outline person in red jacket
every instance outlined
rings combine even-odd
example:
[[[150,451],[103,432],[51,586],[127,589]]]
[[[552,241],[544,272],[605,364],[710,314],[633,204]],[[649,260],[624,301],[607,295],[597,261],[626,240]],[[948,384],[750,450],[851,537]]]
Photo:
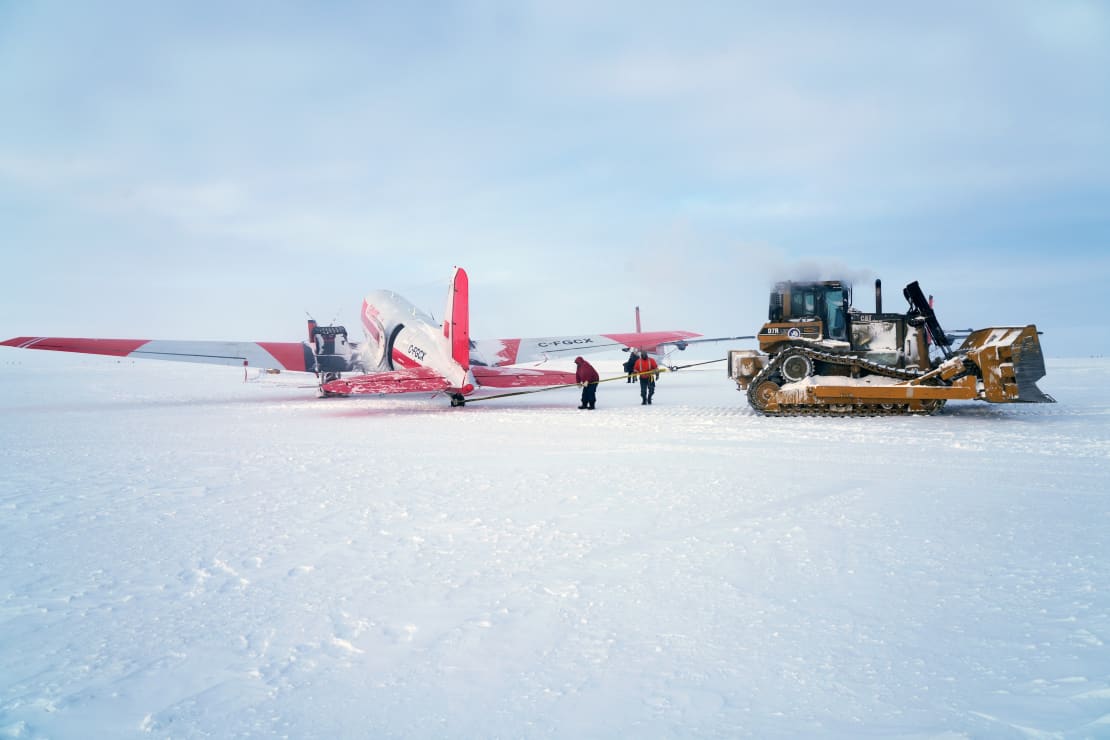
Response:
[[[582,392],[580,409],[595,409],[596,399],[596,389],[600,378],[595,368],[580,356],[575,358],[575,362],[577,367],[576,374],[576,382],[583,388]]]
[[[650,405],[654,394],[656,377],[659,373],[658,364],[653,358],[649,357],[645,351],[640,351],[640,357],[636,362],[634,366],[634,373],[639,377],[641,391],[642,405]]]

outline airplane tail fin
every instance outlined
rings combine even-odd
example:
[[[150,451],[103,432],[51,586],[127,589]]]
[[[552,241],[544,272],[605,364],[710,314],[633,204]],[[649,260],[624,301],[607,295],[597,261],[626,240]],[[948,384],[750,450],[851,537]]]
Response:
[[[465,369],[470,369],[469,311],[468,292],[468,276],[463,268],[456,267],[454,272],[449,290],[443,325],[443,333],[450,345],[452,358]]]

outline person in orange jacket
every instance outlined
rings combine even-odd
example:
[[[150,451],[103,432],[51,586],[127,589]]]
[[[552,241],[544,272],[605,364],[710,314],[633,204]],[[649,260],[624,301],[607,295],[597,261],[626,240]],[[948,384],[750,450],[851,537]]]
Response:
[[[600,379],[597,370],[580,356],[575,358],[576,368],[576,382],[583,388],[582,393],[580,409],[595,410],[596,398],[596,389]]]
[[[633,368],[634,374],[638,375],[640,382],[642,405],[650,405],[654,394],[656,379],[659,373],[658,363],[652,358],[647,355],[646,351],[641,350],[640,355]]]

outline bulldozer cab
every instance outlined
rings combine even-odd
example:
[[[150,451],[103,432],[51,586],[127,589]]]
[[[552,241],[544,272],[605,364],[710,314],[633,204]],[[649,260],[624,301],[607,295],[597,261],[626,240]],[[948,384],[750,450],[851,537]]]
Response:
[[[821,320],[823,328],[823,338],[846,341],[848,337],[848,325],[847,314],[851,301],[851,288],[839,281],[819,282],[785,282],[776,284],[770,299],[769,320],[773,323],[811,319]]]

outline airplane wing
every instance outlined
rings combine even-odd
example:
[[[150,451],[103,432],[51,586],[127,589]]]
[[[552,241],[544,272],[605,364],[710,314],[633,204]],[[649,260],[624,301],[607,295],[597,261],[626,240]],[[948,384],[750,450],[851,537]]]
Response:
[[[275,369],[280,368],[292,371],[312,372],[315,362],[311,347],[305,342],[252,342],[78,338],[51,337],[16,337],[0,343],[0,345],[18,348],[176,361]]]
[[[501,388],[535,387],[576,384],[576,379],[575,373],[569,372],[544,370],[527,368],[511,368],[474,366],[471,370],[479,386]]]
[[[534,338],[518,338],[474,341],[471,354],[472,363],[498,367],[555,358],[568,357],[599,351],[628,348],[642,348],[654,353],[661,346],[667,344],[684,345],[687,341],[703,335],[686,331],[655,331]]]

